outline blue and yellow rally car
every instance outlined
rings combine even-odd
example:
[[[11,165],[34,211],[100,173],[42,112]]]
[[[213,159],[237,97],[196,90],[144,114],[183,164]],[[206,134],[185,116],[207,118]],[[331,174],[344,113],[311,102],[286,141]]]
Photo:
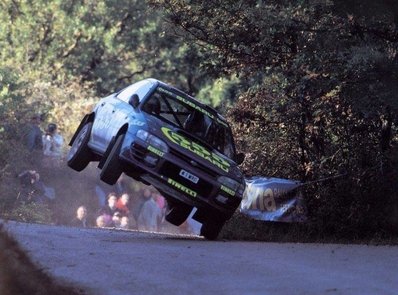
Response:
[[[173,87],[155,79],[146,79],[133,84],[118,92],[101,99],[90,114],[85,116],[70,142],[71,148],[67,156],[67,164],[75,170],[81,171],[92,161],[99,161],[100,175],[101,180],[109,184],[114,184],[123,172],[135,179],[154,186],[163,194],[167,201],[166,220],[175,225],[182,225],[194,207],[198,208],[192,218],[202,223],[201,235],[209,239],[215,239],[225,222],[229,219],[240,204],[245,187],[245,180],[238,166],[244,159],[244,155],[236,152],[231,130],[225,119],[212,108],[201,103],[187,94]]]

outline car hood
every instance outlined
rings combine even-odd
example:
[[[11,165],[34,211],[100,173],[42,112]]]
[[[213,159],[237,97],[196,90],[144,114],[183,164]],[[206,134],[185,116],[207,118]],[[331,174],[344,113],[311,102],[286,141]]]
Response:
[[[216,150],[207,145],[206,143],[184,131],[166,123],[154,117],[147,116],[148,131],[162,139],[168,144],[171,149],[175,150],[196,162],[207,167],[221,175],[227,175],[235,179],[240,180],[243,176],[235,162]]]

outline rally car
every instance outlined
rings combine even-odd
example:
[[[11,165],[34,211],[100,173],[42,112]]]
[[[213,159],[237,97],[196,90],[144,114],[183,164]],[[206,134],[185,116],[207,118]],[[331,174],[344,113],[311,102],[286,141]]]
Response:
[[[193,208],[198,208],[192,218],[202,223],[201,235],[209,239],[215,239],[224,224],[232,215],[241,202],[245,186],[245,180],[238,166],[244,159],[244,155],[236,152],[231,130],[225,119],[215,110],[176,88],[155,79],[145,79],[129,86],[100,100],[91,113],[84,117],[70,142],[71,147],[67,156],[67,165],[80,172],[92,161],[99,161],[100,175],[101,180],[109,184],[114,184],[123,173],[146,184],[154,186],[167,200],[166,220],[175,225],[181,225],[190,214]]]

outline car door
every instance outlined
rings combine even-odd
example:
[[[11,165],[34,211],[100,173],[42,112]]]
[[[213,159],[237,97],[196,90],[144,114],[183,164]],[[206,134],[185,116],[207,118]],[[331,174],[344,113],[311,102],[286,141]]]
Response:
[[[117,104],[118,100],[114,94],[103,99],[99,102],[95,111],[95,119],[93,124],[91,137],[90,146],[96,150],[103,152],[105,151],[113,135],[117,129],[117,124],[115,120],[117,116]]]
[[[111,98],[108,103],[106,115],[103,119],[104,119],[105,123],[108,127],[102,138],[103,142],[103,147],[106,149],[114,136],[116,136],[123,123],[124,113],[125,104],[116,97]]]

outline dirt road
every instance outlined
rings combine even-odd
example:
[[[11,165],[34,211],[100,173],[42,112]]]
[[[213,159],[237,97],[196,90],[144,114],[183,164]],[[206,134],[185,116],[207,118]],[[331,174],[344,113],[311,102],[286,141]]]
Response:
[[[55,277],[80,285],[89,294],[113,295],[126,294],[317,294],[397,294],[398,286],[398,247],[345,245],[294,244],[285,244],[250,242],[208,241],[198,237],[164,235],[151,233],[131,232],[100,229],[80,229],[55,226],[14,223],[7,223],[6,228],[37,263]]]

